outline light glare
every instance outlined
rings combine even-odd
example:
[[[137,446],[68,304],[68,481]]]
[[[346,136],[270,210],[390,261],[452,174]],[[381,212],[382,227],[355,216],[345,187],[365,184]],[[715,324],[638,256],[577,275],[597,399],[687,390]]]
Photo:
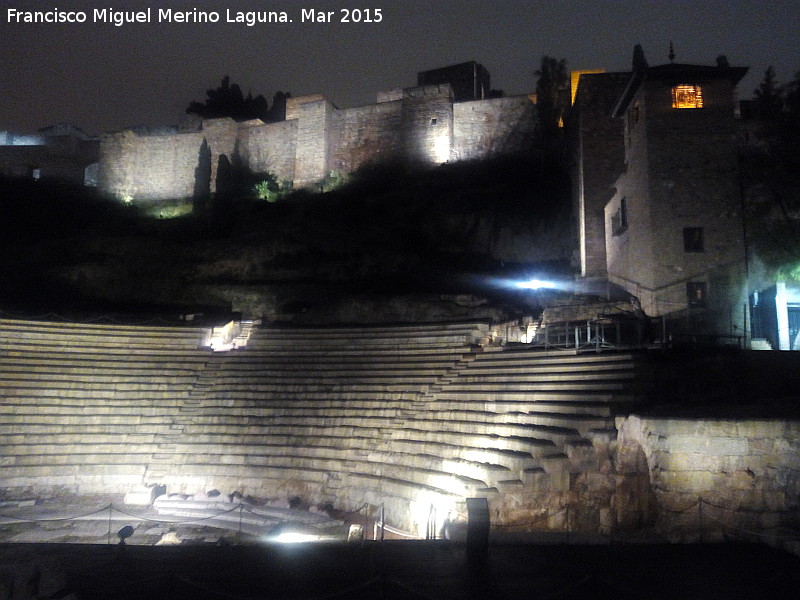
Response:
[[[274,540],[279,543],[300,543],[318,541],[319,537],[315,535],[312,535],[295,532],[285,532],[278,535]]]
[[[548,281],[535,279],[531,279],[533,280],[515,282],[516,287],[523,289],[555,289],[559,286],[554,282]]]

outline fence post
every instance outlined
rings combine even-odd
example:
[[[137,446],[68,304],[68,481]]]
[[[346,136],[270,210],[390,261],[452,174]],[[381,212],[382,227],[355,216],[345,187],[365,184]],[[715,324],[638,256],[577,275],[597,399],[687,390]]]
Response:
[[[381,541],[383,542],[385,538],[385,507],[384,503],[381,503],[380,513],[381,525]]]

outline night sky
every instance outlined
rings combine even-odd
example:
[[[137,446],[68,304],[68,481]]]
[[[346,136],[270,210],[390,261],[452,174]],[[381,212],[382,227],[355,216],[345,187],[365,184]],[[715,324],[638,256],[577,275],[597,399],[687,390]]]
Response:
[[[289,91],[294,96],[321,92],[341,108],[374,102],[376,91],[416,85],[416,72],[474,59],[490,70],[493,87],[512,95],[533,91],[539,58],[545,54],[566,59],[570,69],[601,68],[627,71],[634,44],[642,43],[650,65],[667,62],[669,42],[673,40],[677,62],[713,64],[717,55],[726,54],[733,66],[750,66],[750,72],[740,85],[740,97],[749,98],[768,65],[773,64],[781,82],[789,81],[800,68],[799,36],[800,0],[607,1],[487,0],[306,0],[138,1],[2,0],[0,21],[0,129],[25,134],[58,122],[74,123],[92,135],[135,125],[177,124],[190,100],[203,100],[207,88],[217,86],[226,73],[245,90],[271,98],[275,90]],[[38,24],[8,23],[8,9],[49,11],[86,11],[86,24]],[[381,9],[381,23],[300,23],[302,9],[333,10],[337,22],[346,8]],[[293,24],[225,24],[226,11],[286,11]],[[221,18],[217,24],[158,23],[158,9],[218,11]],[[152,22],[130,24],[92,23],[93,9],[152,10]]]

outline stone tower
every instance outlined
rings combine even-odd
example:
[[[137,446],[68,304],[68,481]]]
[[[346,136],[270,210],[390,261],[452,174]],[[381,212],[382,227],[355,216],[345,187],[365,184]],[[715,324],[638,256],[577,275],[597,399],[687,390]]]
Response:
[[[612,114],[622,123],[625,168],[614,184],[615,192],[603,209],[607,279],[639,298],[645,312],[651,316],[671,316],[682,329],[693,334],[743,335],[747,320],[746,259],[735,135],[735,87],[748,69],[731,67],[722,59],[715,67],[672,63],[649,68],[638,46],[633,70]]]

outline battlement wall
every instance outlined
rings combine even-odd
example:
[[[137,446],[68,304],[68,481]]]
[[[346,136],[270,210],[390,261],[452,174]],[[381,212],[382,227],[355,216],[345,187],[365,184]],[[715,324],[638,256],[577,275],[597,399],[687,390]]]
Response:
[[[279,181],[293,181],[295,177],[295,160],[297,149],[297,120],[293,119],[274,123],[264,124],[243,128],[240,132],[239,140],[241,153],[246,163],[253,172],[269,172],[275,175]]]
[[[130,201],[135,198],[147,200],[191,197],[194,191],[195,179],[204,132],[196,132],[149,136],[143,136],[131,131],[124,131],[103,136],[100,146],[100,157],[101,171],[99,185],[103,191],[125,201]]]
[[[365,165],[371,163],[396,161],[402,157],[402,139],[400,134],[402,119],[402,102],[397,100],[336,111],[333,116],[331,137],[338,142],[333,144],[330,159],[331,170],[346,173],[353,172]]]
[[[102,136],[100,156],[100,187],[104,192],[121,199],[167,200],[192,197],[196,190],[198,173],[210,173],[209,189],[215,193],[219,162],[240,160],[254,172],[271,172],[279,181],[290,181],[295,188],[312,188],[334,171],[349,174],[370,163],[404,162],[413,166],[434,166],[451,160],[470,159],[523,151],[535,133],[536,115],[535,106],[527,96],[460,103],[454,103],[452,88],[447,83],[405,89],[382,102],[355,108],[338,109],[321,95],[292,98],[287,102],[286,121],[267,124],[257,121],[238,123],[228,118],[203,121],[201,131],[151,135],[128,131]],[[202,157],[203,139],[207,145],[207,155]],[[201,168],[201,160],[209,161],[211,167]]]
[[[457,103],[453,105],[453,120],[454,124],[452,158],[456,160],[478,159],[493,155],[518,153],[528,149],[535,134],[536,118],[536,110],[535,103],[530,96],[516,96],[510,97]]]

